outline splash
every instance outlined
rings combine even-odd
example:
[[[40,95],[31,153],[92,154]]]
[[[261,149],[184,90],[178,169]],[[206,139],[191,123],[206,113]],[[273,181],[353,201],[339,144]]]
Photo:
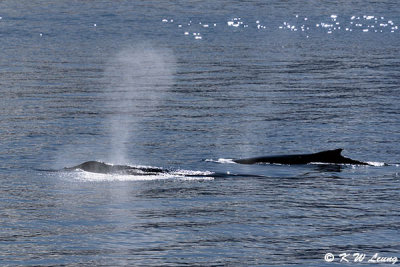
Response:
[[[69,180],[74,180],[84,182],[113,182],[117,181],[121,182],[130,181],[147,181],[166,180],[189,181],[205,181],[214,180],[213,173],[211,172],[194,171],[186,170],[180,170],[174,171],[170,173],[165,173],[150,175],[137,175],[115,174],[108,174],[94,173],[88,172],[81,170],[77,170],[72,172],[66,172],[58,173],[57,175]]]
[[[115,163],[126,163],[130,141],[141,128],[144,118],[150,114],[164,97],[166,93],[172,85],[175,71],[175,60],[173,54],[170,50],[158,48],[148,43],[144,43],[139,45],[128,47],[123,49],[110,60],[105,71],[105,79],[107,86],[105,91],[107,107],[110,113],[107,126],[111,139],[111,151],[109,160]]]

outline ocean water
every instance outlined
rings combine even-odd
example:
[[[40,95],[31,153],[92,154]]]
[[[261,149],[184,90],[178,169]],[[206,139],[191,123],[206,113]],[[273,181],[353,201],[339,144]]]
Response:
[[[0,266],[266,266],[277,265],[330,266],[348,261],[350,266],[372,264],[378,257],[386,257],[389,265],[400,255],[399,165],[400,161],[400,57],[400,6],[393,1],[46,1],[0,1]],[[233,164],[230,159],[274,154],[307,153],[342,147],[344,156],[375,163],[371,166],[330,166],[314,164],[301,166]],[[169,174],[146,176],[97,174],[88,172],[62,170],[89,160],[172,169]],[[354,253],[365,254],[365,259],[356,263]]]

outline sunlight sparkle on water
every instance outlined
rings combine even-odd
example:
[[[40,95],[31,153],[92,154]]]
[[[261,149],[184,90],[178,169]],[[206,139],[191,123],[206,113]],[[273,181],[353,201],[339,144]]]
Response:
[[[227,20],[224,25],[225,29],[236,28],[246,30],[256,29],[262,32],[261,30],[276,29],[284,31],[289,31],[309,39],[314,33],[321,33],[332,34],[342,32],[349,34],[355,34],[359,32],[368,34],[391,33],[398,32],[398,27],[393,20],[386,20],[383,16],[367,15],[358,16],[354,15],[346,17],[338,14],[332,14],[324,18],[318,17],[300,16],[297,14],[293,17],[289,17],[279,25],[268,22],[268,19],[256,18],[247,19],[239,17],[234,17]],[[212,21],[190,21],[180,21],[173,26],[179,29],[183,35],[189,35],[190,31],[194,40],[200,40],[207,37],[207,35],[212,33],[217,24]],[[161,21],[166,24],[173,25],[174,19],[164,17]],[[266,21],[262,24],[260,21]]]

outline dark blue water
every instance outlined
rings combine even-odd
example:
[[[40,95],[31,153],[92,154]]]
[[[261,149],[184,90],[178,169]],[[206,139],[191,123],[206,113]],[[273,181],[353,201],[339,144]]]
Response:
[[[394,1],[294,1],[33,1],[1,1],[0,9],[0,264],[29,266],[80,265],[118,266],[261,266],[278,265],[329,266],[340,262],[339,253],[366,253],[365,265],[374,254],[387,257],[400,257],[399,159],[400,145],[400,57],[399,5]],[[373,162],[373,166],[308,166],[242,165],[229,163],[229,159],[273,154],[307,153],[344,147],[343,155],[359,160]],[[141,176],[96,174],[79,171],[48,172],[83,163],[88,160],[167,168],[175,171],[166,175]],[[324,262],[326,252],[335,255],[333,263]],[[349,255],[349,265],[357,265]],[[226,174],[222,179],[213,173]]]

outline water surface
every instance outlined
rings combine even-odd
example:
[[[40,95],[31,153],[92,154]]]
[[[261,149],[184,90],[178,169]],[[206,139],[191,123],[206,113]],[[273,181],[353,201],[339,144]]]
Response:
[[[33,266],[65,265],[216,266],[224,265],[253,266],[286,265],[322,266],[326,252],[333,253],[338,264],[340,253],[365,253],[369,258],[376,253],[389,257],[400,256],[399,221],[399,81],[400,74],[398,5],[390,1],[327,1],[321,4],[314,1],[246,1],[184,1],[169,3],[154,1],[98,1],[94,2],[66,1],[1,1],[0,6],[0,184],[1,264]],[[277,154],[307,153],[344,147],[344,155],[358,160],[390,163],[390,166],[304,166],[244,165],[224,163],[217,160]],[[48,172],[83,163],[86,159],[166,168],[180,171],[179,175],[147,177],[90,174],[83,172]],[[195,172],[206,174],[202,179],[191,179],[184,174]],[[240,176],[213,177],[212,173],[245,174]]]

